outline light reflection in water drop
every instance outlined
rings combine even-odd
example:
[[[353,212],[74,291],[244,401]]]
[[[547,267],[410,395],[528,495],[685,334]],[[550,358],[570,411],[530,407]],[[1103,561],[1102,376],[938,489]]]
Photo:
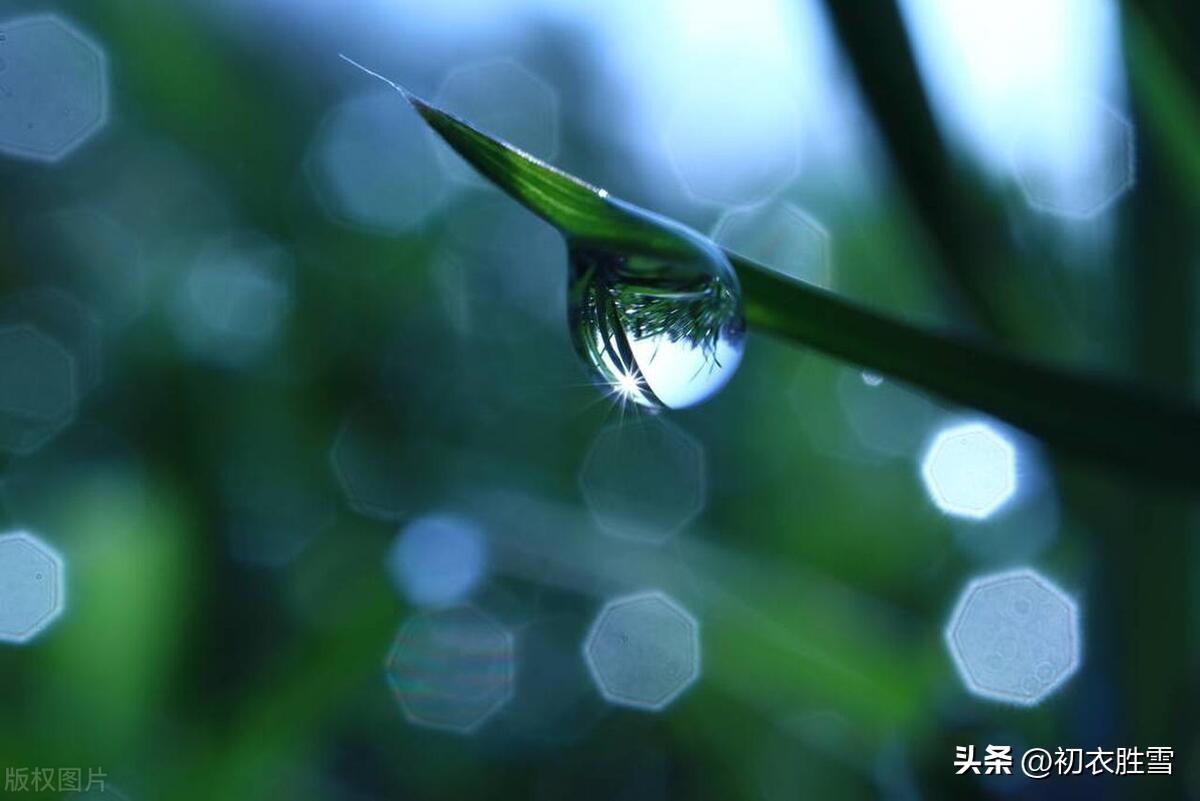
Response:
[[[729,381],[740,362],[744,346],[745,329],[739,285],[730,263],[715,245],[685,228],[663,221],[689,253],[677,260],[625,252],[584,243],[571,243],[570,327],[576,349],[617,397],[651,408],[684,408],[708,399]]]

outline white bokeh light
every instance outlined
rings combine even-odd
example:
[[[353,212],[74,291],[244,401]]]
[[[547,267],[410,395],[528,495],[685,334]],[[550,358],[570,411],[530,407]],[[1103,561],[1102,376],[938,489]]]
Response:
[[[968,690],[979,697],[1024,706],[1036,705],[1062,685],[1078,668],[1081,658],[1079,613],[1074,601],[1054,584],[1033,570],[1021,569],[984,576],[969,583],[961,595],[945,631],[945,641],[957,669]]]
[[[1091,133],[1087,138],[1073,137],[1069,143],[1049,145],[1043,140],[1018,137],[1013,149],[1013,172],[1028,205],[1035,210],[1060,217],[1091,219],[1107,209],[1134,186],[1136,175],[1135,139],[1133,125],[1119,112],[1104,102],[1085,103],[1083,114],[1089,115]],[[1058,136],[1071,137],[1070,132],[1059,132]]]
[[[597,21],[612,41],[610,52],[645,120],[648,157],[658,164],[666,155],[682,189],[695,200],[724,207],[757,203],[786,190],[797,175],[847,175],[858,169],[861,157],[857,97],[842,68],[823,7],[812,0],[745,0],[736,4],[675,0],[651,6],[628,2],[605,5],[607,19]]]
[[[584,644],[585,659],[600,692],[611,703],[648,711],[660,711],[673,702],[700,676],[701,662],[699,623],[686,610],[662,592],[648,592],[618,598],[605,605],[592,625]]]
[[[1016,451],[1011,442],[992,426],[982,423],[966,423],[945,428],[936,435],[927,450],[921,468],[922,478],[930,497],[939,509],[952,516],[982,520],[993,514],[1011,498],[1017,489]]]
[[[0,535],[0,642],[19,644],[27,642],[35,637],[61,615],[65,605],[64,563],[59,553],[37,537],[24,530]]]
[[[108,77],[105,57],[101,50],[80,32],[56,15],[39,14],[0,22],[0,153],[29,160],[56,162],[73,152],[105,125],[108,112]]]
[[[1100,131],[1090,98],[1118,94],[1121,84],[1116,4],[1110,0],[1014,0],[1004,3],[986,3],[973,0],[903,0],[901,7],[934,108],[947,131],[997,175],[1007,175],[1014,144],[1037,154],[1048,169],[1061,168],[1060,178],[1068,181],[1082,144],[1092,141]]]

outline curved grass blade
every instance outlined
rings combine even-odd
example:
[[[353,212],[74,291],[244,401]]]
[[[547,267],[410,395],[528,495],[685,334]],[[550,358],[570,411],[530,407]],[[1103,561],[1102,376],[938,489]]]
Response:
[[[666,257],[685,255],[671,229],[677,224],[612,197],[604,190],[566,173],[503,141],[484,133],[467,122],[426,102],[392,81],[341,54],[343,60],[386,83],[400,92],[432,129],[479,172],[527,208],[563,232],[564,236],[617,248],[625,247]],[[661,226],[646,222],[645,215],[662,222]]]
[[[916,385],[952,401],[981,410],[1037,436],[1055,449],[1174,484],[1200,486],[1200,412],[1193,406],[1109,378],[1054,368],[1015,356],[993,346],[913,326],[863,308],[822,289],[800,283],[732,252],[730,257],[741,281],[748,325]]]
[[[988,345],[904,323],[866,309],[826,291],[795,280],[740,255],[726,251],[741,281],[747,322],[751,327],[903,380],[965,406],[972,407],[1027,431],[1063,454],[1087,458],[1113,468],[1192,488],[1200,487],[1200,411],[1193,405],[1163,397],[1113,379],[1062,370],[1030,361]],[[677,255],[676,222],[650,215],[479,130],[383,79],[398,90],[453,149],[505,192],[572,238],[594,240],[643,252]]]

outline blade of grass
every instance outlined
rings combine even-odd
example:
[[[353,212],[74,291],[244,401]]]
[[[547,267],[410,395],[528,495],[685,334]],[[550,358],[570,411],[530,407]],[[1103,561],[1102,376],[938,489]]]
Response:
[[[425,102],[396,83],[341,54],[346,62],[395,88],[448,144],[486,177],[533,212],[571,237],[618,246],[649,248],[670,255],[674,254],[674,239],[668,232],[630,212],[628,205],[609,196],[607,192],[562,171],[500,140],[483,133],[466,122]]]
[[[1056,449],[1150,477],[1195,487],[1200,481],[1197,456],[1200,445],[1200,415],[1194,407],[1109,378],[1065,371],[1023,359],[986,343],[966,341],[947,334],[919,328],[862,308],[828,292],[790,279],[736,254],[730,254],[743,288],[749,326],[801,343],[867,368],[899,378],[951,400],[984,411],[1028,431]]]
[[[1127,4],[1125,8],[1124,42],[1128,52],[1127,62],[1135,95],[1142,99],[1141,110],[1155,144],[1170,156],[1174,169],[1173,176],[1181,192],[1195,209],[1200,209],[1200,107],[1186,77],[1174,62],[1162,39],[1143,9],[1133,4]]]
[[[1178,80],[1189,64],[1168,49],[1170,40],[1156,36],[1152,19],[1134,9],[1124,17],[1125,65],[1131,77],[1131,121],[1136,131],[1144,131],[1152,144],[1136,151],[1137,190],[1120,209],[1119,278],[1128,313],[1129,350],[1138,378],[1171,391],[1186,393],[1192,385],[1193,339],[1182,332],[1193,332],[1195,287],[1194,244],[1197,145],[1185,133],[1197,123],[1190,90]],[[1165,534],[1189,530],[1195,511],[1191,498],[1165,497],[1153,487],[1120,488],[1114,495],[1120,509],[1112,515],[1107,529],[1099,529],[1104,569],[1100,590],[1106,594],[1114,652],[1121,655],[1117,668],[1120,690],[1115,699],[1123,734],[1139,741],[1178,741],[1188,736],[1196,696],[1189,666],[1192,643],[1177,633],[1188,630],[1191,608],[1179,599],[1194,598],[1194,560],[1179,557],[1180,545]],[[1138,795],[1150,801],[1186,795],[1180,779],[1170,779]],[[1127,537],[1131,524],[1137,527],[1140,538]]]
[[[985,344],[918,327],[872,312],[826,291],[801,283],[734,253],[728,253],[742,284],[749,326],[912,383],[952,401],[978,409],[1029,432],[1065,454],[1084,457],[1116,469],[1192,488],[1200,486],[1200,409],[1105,377],[1073,373],[1035,363]],[[611,197],[607,192],[552,167],[416,97],[388,80],[456,152],[523,205],[559,228],[569,238],[599,239],[637,252],[668,257],[680,255],[677,224]]]
[[[970,313],[981,332],[1014,340],[1021,332],[996,300],[1004,296],[995,290],[999,279],[1012,280],[1012,273],[1002,256],[1010,250],[999,233],[1005,227],[997,223],[997,212],[982,202],[963,165],[955,164],[930,106],[898,6],[893,0],[873,3],[848,3],[826,0],[825,8],[871,117],[879,130],[880,140],[919,225],[927,232],[935,254],[937,274],[961,302],[954,305],[954,311]]]

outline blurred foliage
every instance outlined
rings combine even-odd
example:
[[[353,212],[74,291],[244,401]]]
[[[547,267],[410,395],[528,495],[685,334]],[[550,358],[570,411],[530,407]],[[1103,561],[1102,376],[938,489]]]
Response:
[[[1195,483],[1194,455],[1200,448],[1200,415],[1190,403],[1173,403],[1112,381],[1046,369],[978,344],[899,324],[849,304],[802,281],[788,279],[781,272],[732,252],[728,254],[741,277],[750,325],[862,364],[1018,425],[1068,453],[1083,453],[1119,469],[1140,471],[1169,482]],[[572,250],[603,246],[630,263],[642,256],[666,265],[687,264],[696,257],[696,245],[670,221],[650,214],[531,157],[393,84],[441,137],[499,187],[560,230]],[[698,339],[711,348],[719,328],[694,322],[728,317],[728,311],[712,315],[670,300],[629,314],[643,329],[668,331],[671,339]],[[638,292],[663,292],[668,297],[681,289],[668,286],[647,290],[631,279]],[[658,267],[666,273],[660,280],[695,280],[685,269],[683,279],[674,278],[671,267]],[[701,332],[691,331],[668,311],[681,311],[679,316]],[[724,291],[718,311],[734,302]],[[959,233],[959,222],[937,227]],[[929,186],[924,176],[914,179],[916,186]],[[952,252],[946,263],[957,264]]]
[[[876,447],[855,410],[860,368],[752,334],[739,375],[716,399],[672,418],[705,446],[709,504],[699,520],[663,549],[608,538],[594,527],[575,477],[595,431],[618,418],[573,361],[562,312],[566,252],[540,242],[548,227],[534,222],[515,251],[508,242],[510,204],[491,189],[460,191],[412,231],[388,236],[337,225],[314,197],[304,164],[322,117],[340,101],[368,89],[330,41],[306,39],[274,5],[270,25],[243,25],[230,5],[118,1],[55,6],[106,48],[112,90],[110,126],[61,166],[1,161],[0,229],[12,246],[0,254],[0,285],[15,292],[55,241],[31,233],[27,222],[67,206],[93,206],[135,236],[146,275],[146,311],[130,324],[104,326],[104,379],[71,427],[35,455],[5,457],[2,498],[7,523],[31,527],[62,550],[68,563],[69,611],[33,647],[0,649],[5,731],[0,737],[0,765],[101,766],[129,798],[911,798],[985,798],[995,787],[951,774],[955,744],[1174,745],[1176,777],[1008,787],[1017,797],[1181,797],[1196,785],[1195,498],[1147,481],[1136,482],[1029,448],[1060,504],[1053,536],[1024,555],[1080,599],[1086,630],[1085,667],[1053,700],[1032,711],[985,704],[966,695],[943,648],[942,627],[956,593],[974,573],[1012,562],[1006,554],[961,548],[962,529],[924,498],[914,452]],[[1054,232],[946,153],[924,103],[903,32],[889,4],[827,4],[881,138],[871,193],[847,199],[831,187],[789,186],[788,195],[820,208],[836,239],[838,293],[908,321],[945,326],[1060,365],[1105,369],[1177,397],[1195,396],[1197,53],[1171,26],[1169,3],[1149,4],[1125,30],[1134,122],[1140,135],[1137,190],[1112,215],[1117,246],[1109,262],[1057,246]],[[566,654],[606,596],[656,585],[674,595],[703,622],[704,678],[661,717],[609,709],[570,717],[569,736],[523,737],[518,714],[501,715],[470,739],[408,725],[383,680],[382,658],[409,608],[388,583],[383,560],[400,521],[443,507],[465,510],[492,532],[493,576],[475,601],[521,634],[549,618]],[[248,229],[280,245],[291,255],[289,315],[272,350],[245,370],[198,361],[179,338],[172,300],[206,241]],[[498,47],[553,79],[560,103],[563,166],[637,202],[656,193],[624,142],[598,124],[623,96],[587,31],[547,20]],[[243,467],[303,498],[340,498],[337,513],[292,560],[273,568],[234,559],[231,544]],[[395,518],[356,514],[330,451],[350,416],[366,407],[367,437],[398,465]],[[892,405],[868,418],[890,433],[970,413],[888,380]],[[378,65],[425,95],[444,70],[434,63],[400,74]],[[714,213],[679,200],[667,213],[705,231]],[[464,270],[447,293],[446,265]],[[1020,537],[1019,519],[996,532]]]

